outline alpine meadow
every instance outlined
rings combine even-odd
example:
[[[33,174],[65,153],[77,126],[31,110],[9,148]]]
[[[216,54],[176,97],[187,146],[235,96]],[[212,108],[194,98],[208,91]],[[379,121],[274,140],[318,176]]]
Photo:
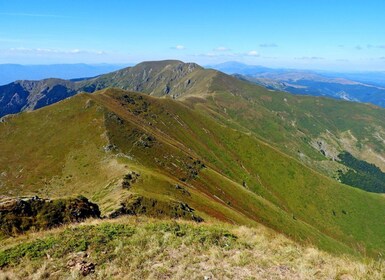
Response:
[[[301,1],[266,3],[262,1],[220,2],[149,1],[148,7],[138,1],[123,2],[98,0],[91,6],[73,1],[49,3],[42,0],[9,2],[0,0],[0,22],[7,22],[13,31],[0,32],[0,80],[15,79],[0,86],[0,279],[343,279],[385,279],[385,71],[385,66],[374,59],[384,56],[385,35],[377,27],[384,23],[379,11],[385,7],[381,1],[360,2]],[[345,24],[335,18],[344,13]],[[367,39],[356,34],[367,31]]]

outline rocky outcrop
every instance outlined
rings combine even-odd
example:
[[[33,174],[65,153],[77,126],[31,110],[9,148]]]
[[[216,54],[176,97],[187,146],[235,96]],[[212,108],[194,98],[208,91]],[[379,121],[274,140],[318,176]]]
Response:
[[[196,215],[195,210],[188,205],[187,203],[170,201],[163,201],[138,195],[130,195],[125,201],[121,203],[121,207],[109,215],[111,219],[123,215],[144,215],[152,217],[160,218],[164,217],[173,218],[180,218],[190,220],[197,222],[201,222],[204,220],[200,216]]]
[[[100,211],[98,205],[91,202],[86,198],[82,196],[75,198],[61,199],[53,200],[40,198],[36,196],[32,197],[19,198],[5,197],[0,197],[0,233],[7,236],[25,232],[31,229],[39,230],[51,228],[66,223],[83,221],[87,218],[100,218]]]

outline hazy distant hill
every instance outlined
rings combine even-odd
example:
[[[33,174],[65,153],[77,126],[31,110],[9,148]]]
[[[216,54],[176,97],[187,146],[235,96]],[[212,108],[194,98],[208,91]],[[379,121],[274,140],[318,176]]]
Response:
[[[281,90],[296,94],[301,94],[317,96],[325,96],[334,98],[375,104],[385,108],[385,74],[381,72],[353,73],[343,73],[321,72],[305,70],[287,69],[275,69],[258,66],[253,66],[235,62],[228,62],[208,67],[210,67],[229,74],[233,74],[238,78],[252,82],[274,90]]]
[[[0,64],[0,85],[4,85],[13,82],[17,80],[38,80],[50,78],[73,79],[75,78],[92,77],[114,71],[123,67],[123,65],[101,64],[94,65],[86,64],[65,64],[43,65],[30,65],[8,64]]]

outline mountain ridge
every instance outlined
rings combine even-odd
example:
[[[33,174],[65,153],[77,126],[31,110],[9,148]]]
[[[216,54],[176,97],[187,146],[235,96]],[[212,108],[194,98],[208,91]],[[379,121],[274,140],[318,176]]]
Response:
[[[203,93],[205,81],[216,74],[210,70],[206,70],[200,66],[194,63],[185,63],[175,60],[165,60],[158,62],[142,62],[135,66],[126,68],[110,73],[91,78],[80,79],[75,81],[52,78],[38,81],[18,81],[4,86],[0,86],[0,117],[26,110],[28,111],[51,104],[80,92],[86,92],[91,93],[95,91],[109,87],[116,87],[128,90],[139,91],[156,96],[170,96],[173,98],[178,98],[186,94],[194,94],[199,87]]]

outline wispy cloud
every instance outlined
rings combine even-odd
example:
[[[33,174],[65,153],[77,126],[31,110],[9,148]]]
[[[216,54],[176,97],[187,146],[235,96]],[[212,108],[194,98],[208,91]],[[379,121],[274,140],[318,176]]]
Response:
[[[274,43],[263,43],[259,45],[259,47],[266,48],[273,48],[278,47],[278,45]]]
[[[67,18],[67,16],[55,14],[44,14],[26,13],[18,13],[2,12],[4,13],[0,13],[0,16],[4,16],[21,17],[37,17],[54,18]]]
[[[367,48],[370,48],[368,49],[373,48],[379,48],[384,49],[385,47],[385,45],[377,45],[367,44]]]
[[[385,56],[381,57],[378,58],[381,60],[385,60]]]
[[[259,55],[259,53],[255,50],[251,50],[246,53],[247,56],[251,56],[258,57]]]
[[[231,49],[223,46],[220,46],[214,49],[213,50],[213,51],[220,52],[227,52],[231,51]]]
[[[321,60],[325,59],[322,57],[312,56],[308,57],[310,56],[304,56],[302,57],[295,57],[296,60]]]
[[[105,51],[93,50],[84,50],[78,49],[64,50],[60,49],[40,48],[12,48],[8,50],[13,53],[30,54],[42,55],[45,54],[55,54],[68,55],[87,54],[102,55],[107,53]]]
[[[258,57],[261,55],[255,50],[251,50],[247,52],[241,52],[221,51],[216,51],[204,53],[202,54],[194,55],[192,56],[205,57],[211,57],[209,58],[218,57],[239,58],[247,56],[254,57]]]
[[[177,45],[170,48],[173,49],[180,50],[184,50],[187,48],[183,45]]]
[[[354,47],[356,48],[354,49],[358,50],[362,50],[363,49],[362,46],[358,45]]]

